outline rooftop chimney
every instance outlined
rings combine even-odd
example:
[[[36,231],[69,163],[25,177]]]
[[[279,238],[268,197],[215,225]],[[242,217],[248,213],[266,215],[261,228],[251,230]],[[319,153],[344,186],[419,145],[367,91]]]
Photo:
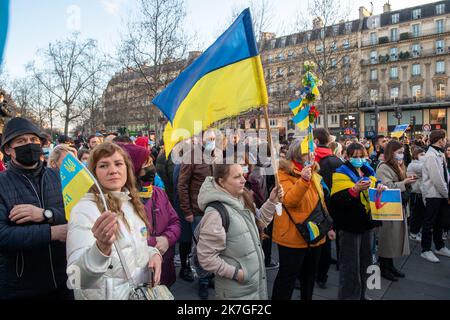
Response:
[[[388,2],[384,4],[383,9],[383,13],[386,13],[391,12],[391,4]]]
[[[313,20],[313,29],[319,29],[324,27],[322,18],[318,17],[314,19]]]
[[[359,7],[359,19],[361,20],[372,15],[372,13],[367,9],[363,6]]]

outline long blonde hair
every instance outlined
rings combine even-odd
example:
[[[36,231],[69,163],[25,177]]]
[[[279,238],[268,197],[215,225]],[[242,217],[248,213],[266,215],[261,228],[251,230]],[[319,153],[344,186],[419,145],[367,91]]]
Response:
[[[128,155],[121,147],[116,144],[107,142],[96,146],[91,152],[89,160],[89,169],[97,179],[96,170],[97,163],[102,159],[113,156],[115,153],[119,153],[123,157],[127,170],[127,180],[123,189],[129,190],[132,205],[136,213],[139,217],[146,225],[150,231],[150,226],[145,211],[144,206],[141,201],[136,186],[136,181],[131,160]],[[122,206],[122,201],[118,198],[114,196],[111,192],[107,191],[102,187],[102,190],[105,196],[107,205],[109,210],[117,214],[118,218],[122,220],[128,229],[130,229],[130,227],[121,208]],[[91,191],[94,195],[96,204],[101,213],[105,211],[103,202],[100,196],[100,192],[95,185],[91,189]]]

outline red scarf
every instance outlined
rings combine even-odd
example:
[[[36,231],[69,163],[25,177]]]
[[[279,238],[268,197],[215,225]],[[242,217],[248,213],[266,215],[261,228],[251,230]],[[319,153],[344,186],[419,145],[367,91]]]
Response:
[[[301,172],[304,168],[304,166],[303,165],[299,163],[294,160],[292,160],[294,164],[295,167]]]

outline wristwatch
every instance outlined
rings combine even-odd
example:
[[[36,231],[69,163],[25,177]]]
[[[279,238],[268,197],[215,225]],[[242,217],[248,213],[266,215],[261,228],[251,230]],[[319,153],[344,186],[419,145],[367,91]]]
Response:
[[[54,220],[53,219],[53,212],[51,210],[47,209],[45,209],[43,213],[44,217],[47,222],[51,224]]]

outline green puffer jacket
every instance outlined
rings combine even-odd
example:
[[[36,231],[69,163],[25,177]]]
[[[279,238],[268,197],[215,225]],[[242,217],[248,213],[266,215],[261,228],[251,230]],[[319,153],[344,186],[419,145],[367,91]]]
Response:
[[[200,234],[197,252],[200,263],[205,270],[216,274],[215,287],[217,298],[225,299],[263,300],[268,299],[267,288],[267,279],[264,262],[264,256],[254,214],[244,206],[243,200],[234,197],[216,185],[212,177],[207,177],[201,188],[198,200],[199,207],[202,211],[211,202],[218,201],[225,205],[229,213],[230,223],[227,234],[221,225],[221,219],[217,220],[218,213],[215,209],[208,207],[200,224]],[[240,283],[232,279],[236,267],[244,270],[244,282]]]

